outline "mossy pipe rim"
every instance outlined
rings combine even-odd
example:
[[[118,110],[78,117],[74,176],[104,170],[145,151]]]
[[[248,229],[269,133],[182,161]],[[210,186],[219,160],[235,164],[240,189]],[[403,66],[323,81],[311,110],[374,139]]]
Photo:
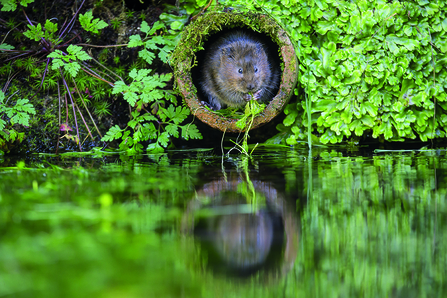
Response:
[[[200,17],[193,23],[188,26],[183,33],[179,44],[174,52],[172,62],[176,82],[179,90],[193,115],[210,126],[225,132],[236,133],[243,131],[235,125],[238,119],[228,118],[217,114],[205,108],[199,101],[197,94],[197,90],[193,82],[191,74],[191,68],[195,66],[196,60],[195,52],[199,50],[208,36],[216,33],[225,28],[246,27],[255,31],[263,33],[270,37],[279,46],[282,62],[284,67],[282,73],[280,85],[278,92],[272,100],[268,104],[263,113],[254,118],[251,129],[256,128],[270,121],[282,111],[292,96],[297,81],[298,73],[298,62],[293,45],[287,33],[272,19],[267,15],[255,13],[221,12],[210,12]]]

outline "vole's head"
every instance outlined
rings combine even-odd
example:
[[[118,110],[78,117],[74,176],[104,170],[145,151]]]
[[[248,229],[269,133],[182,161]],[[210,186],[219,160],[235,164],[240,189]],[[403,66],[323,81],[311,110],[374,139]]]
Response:
[[[241,40],[232,43],[229,45],[221,49],[220,76],[224,77],[233,90],[239,92],[246,94],[250,93],[254,93],[262,88],[265,83],[269,78],[271,72],[267,56],[261,44],[256,42],[245,40]]]

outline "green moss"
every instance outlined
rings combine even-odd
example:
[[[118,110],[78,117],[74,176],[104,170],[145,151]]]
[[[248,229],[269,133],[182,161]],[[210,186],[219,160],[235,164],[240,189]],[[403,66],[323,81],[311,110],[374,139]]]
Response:
[[[193,67],[197,65],[197,59],[195,53],[200,50],[209,36],[220,31],[225,28],[229,28],[244,27],[249,28],[255,31],[264,33],[270,36],[274,42],[281,46],[281,44],[277,37],[277,33],[280,28],[273,20],[258,13],[248,12],[220,12],[214,11],[200,17],[185,29],[182,35],[181,40],[172,55],[171,64],[174,68],[174,73],[177,78],[183,73],[188,73]]]

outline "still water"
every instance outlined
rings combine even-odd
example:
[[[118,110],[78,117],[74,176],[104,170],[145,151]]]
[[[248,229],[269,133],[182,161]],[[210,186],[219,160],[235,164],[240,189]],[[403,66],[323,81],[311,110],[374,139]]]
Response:
[[[116,155],[104,155],[81,157],[37,155],[25,158],[0,157],[0,297],[446,297],[447,271],[447,159],[445,150],[368,153],[348,153],[330,149],[318,150],[256,150],[251,157],[237,155],[221,157],[212,151],[178,152],[136,158]]]

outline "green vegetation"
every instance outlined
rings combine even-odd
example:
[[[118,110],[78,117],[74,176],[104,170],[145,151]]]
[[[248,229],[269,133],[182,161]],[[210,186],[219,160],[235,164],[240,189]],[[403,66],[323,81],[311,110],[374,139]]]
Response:
[[[15,71],[27,71],[29,85],[38,91],[55,92],[62,89],[59,100],[71,114],[51,127],[76,127],[76,140],[80,148],[85,137],[90,136],[92,142],[119,140],[121,150],[128,150],[128,154],[137,154],[146,150],[158,152],[172,145],[171,138],[202,138],[194,124],[185,124],[187,110],[178,99],[179,95],[172,91],[171,76],[167,64],[179,71],[184,71],[196,64],[194,58],[189,65],[178,65],[201,48],[207,35],[229,25],[225,16],[221,16],[216,24],[204,24],[198,32],[191,32],[185,25],[193,15],[196,22],[201,22],[199,17],[201,9],[218,12],[230,7],[249,14],[253,12],[268,14],[285,28],[296,45],[296,52],[299,59],[299,84],[295,91],[297,102],[289,104],[285,110],[286,118],[278,127],[279,133],[272,140],[293,146],[304,141],[309,143],[357,143],[367,138],[374,138],[381,142],[414,139],[423,141],[445,137],[447,125],[445,88],[447,41],[446,4],[442,1],[395,1],[391,3],[381,0],[353,2],[348,0],[326,2],[307,0],[298,3],[287,1],[262,1],[222,0],[219,7],[215,1],[188,0],[178,6],[165,5],[158,21],[149,24],[147,12],[123,11],[109,22],[115,31],[123,24],[141,21],[141,33],[130,36],[126,48],[121,48],[118,53],[111,48],[124,45],[114,45],[97,53],[99,62],[94,68],[89,64],[98,62],[82,48],[91,44],[75,44],[71,31],[79,13],[79,26],[85,30],[80,34],[96,40],[108,23],[92,16],[105,4],[99,1],[93,9],[81,11],[83,2],[74,17],[59,29],[62,23],[53,18],[40,22],[31,21],[25,13],[28,29],[12,18],[0,21],[11,30],[1,42],[0,55],[8,57],[0,69],[0,75],[9,76],[4,92],[9,96],[8,88],[15,83],[14,77]],[[89,128],[104,118],[114,118],[112,99],[120,99],[120,93],[130,108],[127,122],[96,127],[98,136],[94,136]],[[25,11],[34,1],[1,0],[2,10],[13,12],[21,6]],[[179,40],[181,30],[196,46],[171,56]],[[258,28],[263,20],[251,19],[242,25]],[[36,51],[22,41],[24,36],[39,44]],[[37,104],[32,93],[27,96],[39,115],[41,103]],[[136,49],[139,54],[126,61],[129,52]],[[84,122],[85,130],[78,127],[78,118]],[[100,131],[111,129],[104,138]],[[43,60],[36,57],[36,53],[44,55]],[[186,86],[193,91],[195,86]]]
[[[4,152],[9,153],[11,145],[16,145],[13,143],[22,143],[24,136],[24,132],[19,132],[13,127],[15,124],[25,126],[29,126],[30,115],[36,114],[34,107],[30,104],[28,99],[17,99],[13,106],[7,104],[11,98],[6,99],[4,93],[0,89],[0,155]],[[5,120],[5,115],[10,121]]]
[[[117,139],[121,139],[120,150],[125,150],[130,154],[137,154],[142,152],[143,146],[140,142],[155,139],[155,143],[149,144],[146,150],[151,153],[163,152],[170,143],[169,139],[173,137],[177,138],[181,137],[186,140],[191,139],[201,139],[202,137],[195,124],[180,125],[190,113],[189,108],[180,106],[175,107],[177,100],[173,91],[163,89],[172,78],[172,74],[157,75],[152,69],[134,69],[128,74],[132,81],[129,85],[122,81],[114,82],[113,94],[122,93],[124,100],[137,110],[131,113],[131,118],[126,128],[122,129],[115,124],[101,140],[108,142]],[[168,62],[169,55],[175,46],[175,36],[172,32],[161,36],[152,36],[159,30],[167,30],[165,24],[157,21],[151,28],[148,23],[144,20],[141,24],[141,32],[145,33],[143,40],[140,35],[132,35],[129,40],[128,48],[143,47],[137,55],[150,65],[157,55],[162,62]],[[145,109],[149,106],[150,112]],[[146,113],[141,113],[142,109]]]
[[[97,34],[102,29],[108,26],[109,25],[105,22],[99,19],[93,19],[92,11],[90,10],[84,14],[80,14],[79,16],[79,20],[81,25],[84,29],[84,30],[92,32]]]
[[[59,123],[50,122],[52,127],[58,127],[65,134],[59,138],[58,145],[65,139],[75,141],[81,151],[84,135],[90,136],[93,142],[98,140],[89,129],[88,122],[94,125],[99,136],[104,142],[123,138],[119,150],[127,150],[129,154],[140,154],[143,148],[142,142],[153,140],[146,149],[152,152],[160,152],[170,144],[170,138],[202,138],[194,124],[180,124],[189,114],[188,108],[177,106],[176,93],[167,89],[167,84],[172,78],[171,73],[158,74],[156,69],[152,70],[146,66],[155,64],[168,63],[170,53],[174,48],[178,39],[178,32],[187,20],[187,16],[176,18],[169,17],[167,12],[160,17],[164,22],[157,21],[151,26],[144,20],[141,25],[141,31],[145,34],[142,39],[139,34],[131,36],[127,48],[139,48],[139,59],[133,61],[130,67],[122,67],[119,55],[112,58],[115,67],[105,66],[86,53],[81,46],[88,47],[90,44],[72,44],[75,36],[66,42],[63,38],[70,34],[79,12],[79,23],[83,29],[99,36],[100,30],[108,25],[103,20],[93,18],[92,9],[83,14],[80,11],[84,2],[82,2],[72,19],[64,24],[60,31],[54,19],[46,20],[44,24],[33,24],[27,16],[28,30],[22,34],[35,42],[41,42],[40,49],[19,51],[5,41],[0,48],[0,53],[9,56],[7,65],[0,67],[0,74],[10,75],[12,68],[27,71],[30,75],[28,79],[37,91],[30,99],[31,104],[36,104],[32,99],[41,90],[53,92],[57,91],[59,100]],[[125,101],[131,106],[130,119],[125,129],[121,129],[118,125],[113,126],[103,139],[96,122],[103,117],[117,117],[110,112],[111,103],[106,100],[112,97],[116,98],[122,93]],[[105,64],[113,53],[106,47],[97,58]],[[43,53],[46,57],[43,64],[30,56]],[[81,131],[77,123],[79,116],[85,125],[86,131]],[[95,68],[85,62],[91,59],[99,65]],[[14,83],[13,78],[8,80],[5,90]],[[133,81],[128,83],[121,77],[128,77]],[[115,18],[116,22],[112,23],[115,29],[120,18]],[[83,116],[84,111],[88,114],[90,121]],[[132,18],[133,12],[128,12],[127,17]],[[168,6],[165,11],[172,11],[172,6]],[[66,111],[65,123],[62,115]],[[36,117],[45,117],[45,115],[36,115]],[[128,142],[129,137],[133,142]],[[65,110],[61,104],[65,104]],[[32,121],[36,124],[40,121]],[[70,134],[75,131],[75,135]]]
[[[444,137],[447,127],[445,87],[447,42],[446,1],[387,1],[379,0],[354,2],[350,1],[321,1],[305,0],[297,2],[289,1],[256,1],[252,4],[242,0],[222,0],[220,5],[233,7],[240,11],[255,11],[267,14],[282,24],[296,45],[296,52],[300,62],[299,73],[299,85],[295,92],[299,102],[290,104],[285,110],[287,117],[279,128],[284,143],[294,145],[303,140],[313,140],[319,143],[339,143],[344,141],[357,142],[367,137],[385,141],[403,141],[409,139],[427,140]],[[211,6],[210,10],[222,10],[221,6]],[[200,5],[205,6],[209,1],[197,1]]]
[[[62,155],[55,157],[43,155],[25,162],[10,161],[8,156],[0,157],[2,161],[0,191],[0,272],[1,280],[0,295],[20,297],[140,297],[149,293],[161,297],[327,297],[411,297],[413,292],[418,297],[443,297],[447,292],[445,284],[447,237],[446,205],[447,181],[443,174],[447,169],[446,150],[380,154],[367,158],[347,156],[336,151],[315,150],[310,157],[307,150],[297,151],[288,149],[262,152],[261,148],[250,157],[236,156],[232,163],[225,163],[227,179],[243,178],[237,189],[239,195],[253,199],[251,185],[278,185],[268,191],[280,193],[298,205],[288,208],[298,218],[301,227],[298,233],[300,243],[294,264],[285,273],[267,281],[257,274],[240,281],[214,272],[210,254],[199,245],[199,239],[181,233],[182,218],[205,182],[226,180],[218,173],[210,174],[210,168],[221,168],[220,158],[207,153],[167,154],[148,156],[148,160],[122,155],[109,155],[98,158],[72,158]],[[212,201],[213,196],[202,197],[204,205]]]
[[[17,4],[19,4],[24,7],[27,7],[27,5],[34,2],[34,0],[19,0],[21,1],[15,0],[0,0],[0,4],[2,5],[1,11],[12,11],[16,10],[17,6]]]
[[[260,104],[255,100],[250,100],[246,105],[244,110],[244,114],[241,119],[236,122],[237,127],[244,131],[244,135],[242,141],[242,145],[240,145],[241,149],[244,154],[248,155],[248,144],[249,132],[253,124],[254,118],[262,113],[265,108],[266,104]]]
[[[311,105],[306,105],[303,97],[286,109],[288,115],[281,130],[288,132],[287,144],[293,144],[306,138],[306,130],[314,135],[320,143],[338,143],[348,139],[358,140],[367,134],[381,141],[401,141],[418,138],[423,141],[435,138],[444,138],[447,127],[445,85],[447,53],[446,1],[389,1],[375,0],[358,2],[346,1],[300,1],[300,5],[290,2],[257,1],[258,6],[283,24],[296,44],[296,49],[300,64],[300,86],[305,89]],[[311,118],[311,127],[308,127],[308,114]],[[239,1],[225,1],[225,4],[235,3]]]

